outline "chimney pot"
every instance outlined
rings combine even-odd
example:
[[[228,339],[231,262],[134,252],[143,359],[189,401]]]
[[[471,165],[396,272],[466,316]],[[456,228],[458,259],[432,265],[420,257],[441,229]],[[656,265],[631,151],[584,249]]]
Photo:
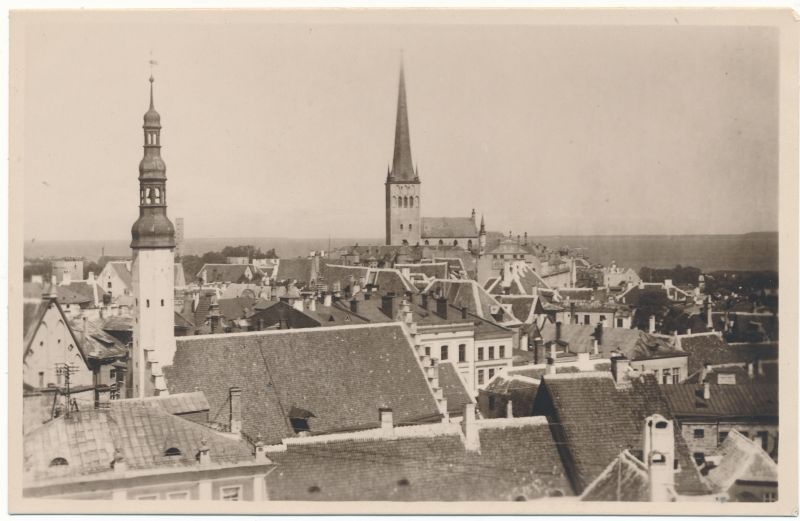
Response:
[[[703,398],[706,400],[710,400],[711,396],[710,382],[705,382],[703,385]]]
[[[508,418],[512,418],[514,417],[513,412],[513,403],[511,399],[509,399],[506,406],[506,417]]]
[[[444,319],[448,319],[448,299],[443,296],[436,300],[437,310],[437,314]]]
[[[230,407],[230,432],[233,434],[240,434],[241,432],[242,421],[241,408],[241,396],[242,390],[238,387],[232,387],[229,389]]]

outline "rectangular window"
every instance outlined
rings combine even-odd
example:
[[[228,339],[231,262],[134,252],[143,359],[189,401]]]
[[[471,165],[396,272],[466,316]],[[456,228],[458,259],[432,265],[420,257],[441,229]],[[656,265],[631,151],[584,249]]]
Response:
[[[728,431],[719,430],[719,443],[720,443],[724,442],[728,435]]]
[[[505,358],[505,346],[501,345],[500,347],[499,345],[499,358]]]
[[[113,369],[111,371],[110,369],[109,376],[110,380],[116,380],[116,371],[117,370]]]
[[[223,501],[240,501],[242,488],[241,486],[233,486],[229,487],[222,487],[220,490],[220,496]]]
[[[672,383],[674,384],[678,384],[680,383],[681,373],[680,368],[673,368],[672,371]]]
[[[665,367],[662,371],[662,383],[666,385],[667,384],[671,383],[671,369]]]
[[[458,361],[461,362],[465,362],[466,360],[466,345],[464,344],[460,344],[459,346],[459,350]]]
[[[161,299],[160,304],[161,302],[161,307],[164,307],[165,303],[164,299]]]
[[[158,498],[157,494],[148,494],[146,495],[140,495],[135,498],[138,500],[157,500]]]
[[[446,345],[442,346],[441,347],[441,360],[447,360],[448,358],[448,346]]]
[[[761,446],[763,450],[768,451],[769,441],[769,436],[767,431],[757,431],[756,437],[760,442]]]
[[[704,429],[700,428],[693,430],[693,437],[696,439],[703,439],[704,437]]]
[[[167,499],[174,500],[189,499],[189,492],[187,491],[181,491],[177,492],[171,492],[167,494]]]
[[[491,368],[488,371],[488,375],[489,379],[493,378],[493,377],[495,373],[495,369]]]
[[[590,315],[586,314],[588,315],[584,315],[584,325],[589,325],[590,323]]]
[[[484,349],[483,347],[479,347],[477,351],[477,359],[478,361],[482,361],[484,358]]]
[[[762,496],[763,500],[763,502],[775,502],[777,499],[777,493],[773,491],[768,491],[770,492],[764,492]]]
[[[488,359],[494,359],[494,346],[489,346],[488,351]]]
[[[110,280],[107,284],[108,289],[112,289],[112,283]]]
[[[426,356],[430,356],[431,350],[430,346],[426,346],[425,349],[425,354]]]
[[[150,307],[150,303],[149,299],[146,299],[146,307],[148,308]]]
[[[484,382],[484,371],[482,370],[478,370],[477,375],[478,373],[478,385],[482,385]]]
[[[698,467],[703,465],[705,462],[705,454],[702,452],[697,452],[692,454],[695,462]]]
[[[619,317],[616,321],[617,328],[618,327],[623,327],[623,320],[620,318]]]

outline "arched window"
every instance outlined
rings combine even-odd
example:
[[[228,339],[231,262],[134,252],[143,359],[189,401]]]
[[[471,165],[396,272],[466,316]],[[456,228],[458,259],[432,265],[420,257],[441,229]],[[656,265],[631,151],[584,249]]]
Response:
[[[427,247],[429,244],[429,240],[425,240],[424,243]]]
[[[412,196],[413,197],[409,197],[409,204],[412,209],[414,206],[414,197]]]
[[[167,448],[164,452],[164,456],[169,456],[167,457],[174,456],[181,456],[182,452],[178,448],[174,447],[169,447],[171,448]]]
[[[160,202],[160,197],[161,195],[160,190],[157,186],[154,190],[154,202],[157,204],[161,203]]]
[[[404,208],[408,207],[408,198],[409,197],[405,196],[403,198],[403,206]]]
[[[414,197],[416,206],[419,207],[419,196],[416,196]]]
[[[147,204],[151,204],[151,190],[150,188],[146,188],[145,191],[145,203]]]
[[[409,224],[408,229],[409,227],[409,231],[411,231],[413,228],[413,224]]]
[[[50,467],[61,466],[66,466],[68,465],[68,461],[64,458],[60,457],[57,457],[52,460],[51,461],[49,465]]]
[[[454,240],[454,241],[453,245],[456,246],[458,246],[458,240]]]
[[[440,246],[444,245],[444,241],[440,239],[438,242],[439,247]]]

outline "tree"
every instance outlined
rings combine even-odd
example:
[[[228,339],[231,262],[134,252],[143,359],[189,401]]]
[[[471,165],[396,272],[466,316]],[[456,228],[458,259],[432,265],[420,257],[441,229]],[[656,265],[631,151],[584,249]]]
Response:
[[[664,317],[669,309],[670,302],[667,296],[663,291],[645,289],[640,291],[634,320],[634,326],[639,329],[646,330],[649,328],[649,316],[654,315],[658,321]]]

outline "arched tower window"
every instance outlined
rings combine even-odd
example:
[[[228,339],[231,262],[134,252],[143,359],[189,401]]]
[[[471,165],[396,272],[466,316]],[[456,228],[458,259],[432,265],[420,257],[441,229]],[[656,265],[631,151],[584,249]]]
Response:
[[[397,198],[396,196],[392,196],[392,207],[397,207]]]
[[[412,209],[414,206],[414,197],[412,196],[413,197],[409,197],[409,205]]]
[[[419,207],[419,196],[416,196],[414,197],[416,206]]]
[[[440,246],[444,245],[444,241],[440,239],[438,242],[439,247]]]
[[[145,203],[147,204],[151,204],[151,190],[150,188],[146,188],[145,191]]]
[[[157,186],[154,190],[154,201],[157,205],[158,204],[160,203],[161,193],[159,188]]]

